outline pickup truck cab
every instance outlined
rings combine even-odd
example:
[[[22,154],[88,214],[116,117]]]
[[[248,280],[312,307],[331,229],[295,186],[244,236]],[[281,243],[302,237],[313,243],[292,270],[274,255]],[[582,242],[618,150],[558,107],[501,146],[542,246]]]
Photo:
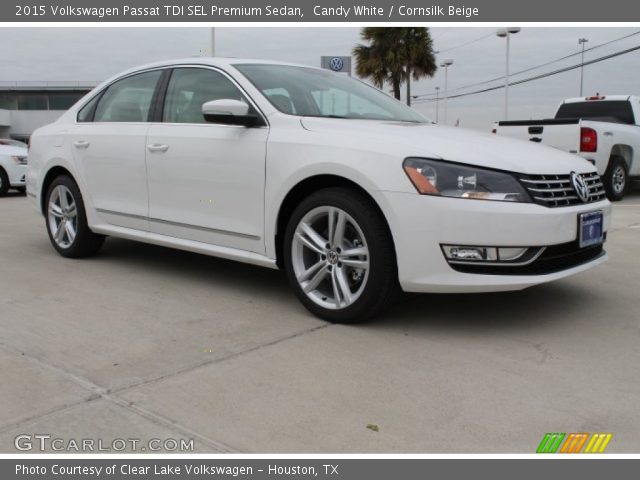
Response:
[[[560,104],[553,119],[519,121],[499,121],[493,131],[499,135],[540,143],[582,156],[595,166],[602,177],[605,190],[608,198],[613,201],[622,200],[630,184],[630,177],[640,176],[640,100],[639,96],[618,95],[596,96],[567,99]]]

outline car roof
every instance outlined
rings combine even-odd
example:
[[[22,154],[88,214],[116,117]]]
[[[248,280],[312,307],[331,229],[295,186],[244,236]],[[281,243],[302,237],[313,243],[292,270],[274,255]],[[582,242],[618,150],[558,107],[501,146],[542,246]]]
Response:
[[[155,62],[133,68],[119,75],[148,69],[174,66],[181,65],[191,65],[195,64],[221,67],[245,64],[282,65],[287,66],[293,66],[318,69],[320,68],[307,65],[285,62],[260,59],[250,59],[231,57],[206,57],[196,56]]]
[[[564,103],[578,103],[590,101],[630,101],[633,97],[629,95],[605,95],[597,94],[592,97],[590,96],[572,98],[564,100],[563,104]],[[594,97],[601,97],[599,99]]]

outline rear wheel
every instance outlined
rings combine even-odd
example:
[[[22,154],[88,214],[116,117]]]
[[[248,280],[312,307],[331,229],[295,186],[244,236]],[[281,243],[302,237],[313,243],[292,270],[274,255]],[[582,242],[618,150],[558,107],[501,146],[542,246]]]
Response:
[[[603,178],[604,187],[608,198],[612,201],[617,201],[622,200],[629,186],[629,179],[627,163],[621,156],[611,156],[608,167]]]
[[[46,224],[50,240],[53,246],[62,256],[70,258],[79,258],[94,255],[100,248],[104,241],[104,236],[93,233],[88,227],[84,205],[78,186],[71,177],[64,175],[56,178],[49,187],[46,199]]]
[[[8,176],[4,170],[4,169],[0,168],[0,197],[5,197],[10,187],[9,180]]]
[[[329,188],[314,193],[302,202],[291,216],[285,233],[284,262],[287,276],[298,297],[308,310],[320,318],[337,323],[354,323],[371,317],[383,310],[388,305],[399,290],[394,246],[386,222],[379,211],[366,196],[346,188]]]

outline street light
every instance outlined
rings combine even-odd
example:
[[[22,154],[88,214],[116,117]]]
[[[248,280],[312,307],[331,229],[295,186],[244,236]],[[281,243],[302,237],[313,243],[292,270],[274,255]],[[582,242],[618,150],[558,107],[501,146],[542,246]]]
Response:
[[[448,86],[448,67],[454,63],[454,59],[445,59],[439,66],[445,69],[445,75],[444,98],[444,124],[447,125],[447,108]]]
[[[578,40],[578,44],[582,46],[581,61],[580,87],[580,96],[583,96],[583,81],[584,63],[584,59],[585,45],[588,41],[588,39],[586,38],[579,38]]]
[[[509,89],[509,70],[510,36],[517,33],[521,30],[519,27],[509,27],[505,29],[499,29],[496,31],[496,35],[501,38],[506,38],[506,55],[505,78],[505,96],[504,115],[504,119],[507,120],[508,118],[508,111]]]
[[[435,87],[436,93],[436,123],[438,123],[439,111],[439,93],[440,87],[438,86]]]

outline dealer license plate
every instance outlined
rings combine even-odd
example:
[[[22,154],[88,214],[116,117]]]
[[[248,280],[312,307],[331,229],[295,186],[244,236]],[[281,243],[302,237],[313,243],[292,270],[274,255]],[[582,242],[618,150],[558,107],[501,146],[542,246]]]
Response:
[[[579,247],[583,248],[603,243],[603,215],[602,211],[597,211],[595,212],[584,213],[579,215]]]

